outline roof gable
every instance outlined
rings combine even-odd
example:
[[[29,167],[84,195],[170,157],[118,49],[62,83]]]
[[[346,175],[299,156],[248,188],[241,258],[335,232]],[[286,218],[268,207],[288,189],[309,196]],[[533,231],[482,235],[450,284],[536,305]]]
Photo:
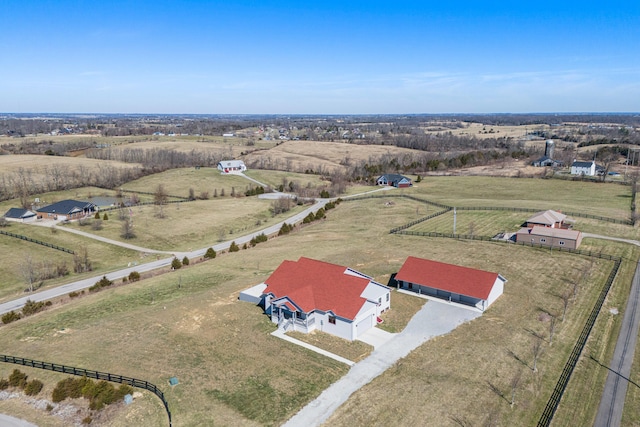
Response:
[[[573,240],[577,240],[582,232],[570,229],[552,228],[539,226],[535,226],[529,229],[527,228],[522,228],[516,233],[521,235],[528,234],[534,236],[548,237],[564,239]]]
[[[396,275],[395,279],[454,293],[481,299],[487,299],[496,281],[500,276],[496,273],[470,268],[414,257],[409,257]]]
[[[560,222],[564,221],[567,217],[563,214],[559,212],[551,210],[543,211],[537,213],[528,219],[527,222],[532,223],[540,224],[551,225],[555,224],[556,222]]]
[[[20,208],[10,208],[4,215],[5,218],[20,219],[29,218],[37,215],[35,213],[29,210]]]
[[[284,261],[264,283],[268,286],[263,292],[273,294],[276,299],[286,297],[307,313],[317,309],[326,312],[332,311],[338,317],[354,320],[361,308],[368,301],[362,295],[364,291],[371,282],[370,278],[346,267],[302,257],[297,261]]]

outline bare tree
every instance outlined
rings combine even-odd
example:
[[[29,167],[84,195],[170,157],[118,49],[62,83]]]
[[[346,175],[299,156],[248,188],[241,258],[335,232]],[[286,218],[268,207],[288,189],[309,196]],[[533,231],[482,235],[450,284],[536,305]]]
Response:
[[[158,184],[158,185],[154,193],[154,203],[158,205],[162,205],[166,204],[168,199],[168,195],[163,184]]]
[[[514,406],[515,402],[515,397],[517,389],[520,384],[522,376],[522,370],[519,369],[514,375],[511,380],[510,382],[511,390],[511,401],[510,403],[512,407]]]
[[[550,346],[552,344],[556,326],[556,318],[555,316],[551,316],[550,320],[549,331],[549,342]]]
[[[86,245],[80,245],[74,253],[73,260],[74,268],[74,272],[79,273],[87,272],[92,270],[92,265],[89,259],[88,250]]]
[[[534,373],[538,371],[537,366],[537,362],[542,350],[542,338],[538,337],[536,337],[533,343],[531,348],[533,357],[533,365],[532,369]]]
[[[131,220],[127,218],[122,223],[122,227],[121,236],[125,239],[131,239],[136,237],[136,236],[133,230],[133,224]]]
[[[566,312],[572,296],[572,291],[568,289],[562,293],[560,297],[561,297],[563,305],[562,322],[564,322],[566,314]]]
[[[19,266],[22,275],[25,281],[27,288],[29,292],[33,292],[34,288],[34,283],[38,280],[39,276],[38,269],[35,262],[30,254],[26,254]]]

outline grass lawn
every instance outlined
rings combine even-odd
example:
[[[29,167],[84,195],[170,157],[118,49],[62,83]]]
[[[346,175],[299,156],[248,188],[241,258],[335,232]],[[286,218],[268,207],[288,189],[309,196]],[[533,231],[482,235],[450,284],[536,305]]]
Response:
[[[394,289],[391,291],[391,309],[381,315],[380,317],[385,321],[377,326],[377,327],[391,333],[396,333],[401,332],[411,319],[422,307],[427,301],[427,300],[400,292]]]
[[[501,232],[515,232],[519,230],[522,224],[532,214],[524,212],[494,211],[475,211],[457,210],[456,215],[456,228],[455,233],[460,234],[482,236],[493,236]],[[418,224],[408,229],[409,231],[436,232],[448,234],[453,232],[454,214],[452,210],[441,215]]]
[[[0,271],[3,279],[0,285],[0,301],[25,296],[23,291],[27,286],[22,274],[25,264],[26,255],[30,254],[34,264],[40,268],[43,264],[48,263],[55,265],[65,263],[69,271],[69,275],[59,278],[45,280],[41,289],[100,274],[126,267],[129,262],[145,263],[153,258],[132,250],[111,245],[59,230],[54,232],[48,227],[13,223],[3,230],[77,251],[80,247],[86,247],[93,268],[91,272],[79,274],[73,273],[73,255],[68,253],[11,237],[0,235],[0,250],[3,255]]]
[[[372,346],[361,341],[349,341],[333,335],[315,331],[308,334],[300,332],[292,331],[286,333],[291,337],[315,346],[345,358],[352,361],[357,362],[369,356],[373,350]]]
[[[232,239],[236,235],[240,236],[276,223],[304,209],[304,206],[295,206],[288,212],[274,217],[269,210],[273,201],[260,199],[256,197],[220,198],[164,205],[162,209],[165,218],[159,218],[160,207],[153,205],[138,206],[124,212],[133,219],[135,238],[126,240],[129,243],[146,248],[161,250],[189,251],[210,246],[222,241]],[[109,221],[102,221],[102,230],[94,230],[89,226],[81,226],[75,221],[63,226],[73,228],[120,241],[125,241],[121,236],[123,223],[118,221],[118,211],[109,211]]]
[[[427,177],[413,189],[414,194],[423,196],[428,199],[452,206],[499,206],[559,210],[571,212],[581,212],[627,220],[630,216],[631,191],[629,186],[607,183],[595,183],[560,180],[521,179],[473,176],[469,177],[445,177]]]
[[[252,248],[135,283],[90,295],[0,328],[3,353],[148,379],[165,390],[177,426],[214,425],[280,425],[347,371],[347,366],[271,336],[274,326],[260,308],[237,300],[239,291],[264,281],[283,260],[304,256],[349,266],[385,284],[410,255],[497,272],[508,278],[504,293],[481,318],[463,325],[447,335],[430,340],[352,396],[327,422],[331,425],[431,425],[482,424],[491,418],[501,425],[535,425],[611,267],[613,262],[542,249],[486,242],[390,235],[389,229],[424,216],[428,206],[407,199],[383,198],[344,203],[327,213],[327,219]],[[594,389],[607,374],[583,356],[558,411],[557,425],[586,425],[596,409]],[[584,247],[624,256],[626,261],[606,304],[620,308],[639,252],[619,243],[585,238]],[[146,397],[114,413],[108,424],[114,426],[166,424],[166,416],[158,398]],[[588,350],[605,358],[612,352],[609,337],[618,329],[621,316],[599,317]],[[392,307],[383,325],[400,329],[410,316],[392,317],[396,309],[410,312],[419,308],[393,294]],[[561,293],[570,288],[578,281],[577,298],[569,305],[565,322],[557,321],[552,344],[550,340],[550,315],[562,316]],[[532,347],[537,335],[543,337],[543,351],[538,361],[538,373],[532,372]],[[514,408],[509,406],[511,380],[517,372],[522,372]],[[48,374],[53,382],[65,376],[30,369],[29,374],[41,379]],[[196,202],[168,208],[171,215],[181,215]],[[7,377],[14,367],[0,364],[0,377]],[[170,389],[166,381],[175,375],[181,383]],[[562,412],[566,401],[569,407],[574,412]],[[184,234],[176,244],[187,244]],[[182,221],[173,221],[167,223],[179,227]],[[173,230],[159,223],[156,228]],[[27,410],[23,418],[33,420]]]
[[[251,186],[255,187],[256,184],[240,176],[234,175],[221,175],[219,171],[214,167],[203,167],[199,169],[193,168],[187,168],[173,169],[160,173],[147,176],[126,184],[122,186],[122,189],[149,192],[154,193],[160,184],[169,195],[185,197],[189,197],[189,189],[193,189],[195,197],[199,197],[204,192],[208,192],[208,197],[213,198],[215,191],[219,197],[223,194],[228,197],[235,189],[235,193],[244,195],[245,191]]]

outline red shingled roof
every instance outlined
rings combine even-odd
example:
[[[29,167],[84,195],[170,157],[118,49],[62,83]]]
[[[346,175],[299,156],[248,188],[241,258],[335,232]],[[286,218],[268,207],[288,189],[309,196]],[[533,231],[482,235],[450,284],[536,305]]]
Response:
[[[487,299],[499,274],[476,269],[463,267],[435,261],[413,257],[409,257],[396,275],[394,279],[425,286],[461,295],[482,299]]]
[[[316,309],[326,312],[331,311],[336,315],[353,321],[366,301],[361,295],[370,282],[367,278],[359,277],[346,273],[346,267],[302,257],[297,261],[284,261],[264,283],[268,285],[264,292],[273,294],[276,299],[286,296],[304,311],[308,313]]]

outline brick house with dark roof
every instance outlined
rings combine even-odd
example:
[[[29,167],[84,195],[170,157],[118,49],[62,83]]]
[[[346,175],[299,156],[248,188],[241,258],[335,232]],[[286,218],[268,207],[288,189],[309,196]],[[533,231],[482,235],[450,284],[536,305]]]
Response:
[[[90,202],[73,200],[68,199],[40,208],[36,210],[38,217],[51,219],[66,220],[73,220],[82,218],[91,215],[97,210],[96,205]]]
[[[329,333],[348,340],[355,340],[363,333],[377,324],[380,314],[390,308],[390,288],[376,282],[370,277],[346,267],[302,257],[297,261],[283,261],[277,269],[261,284],[240,293],[240,300],[256,302],[263,306],[272,321],[285,330],[294,330],[306,333],[317,330]]]
[[[497,273],[470,268],[409,256],[395,277],[399,288],[461,304],[472,306],[482,311],[486,310],[503,292],[506,279]]]

